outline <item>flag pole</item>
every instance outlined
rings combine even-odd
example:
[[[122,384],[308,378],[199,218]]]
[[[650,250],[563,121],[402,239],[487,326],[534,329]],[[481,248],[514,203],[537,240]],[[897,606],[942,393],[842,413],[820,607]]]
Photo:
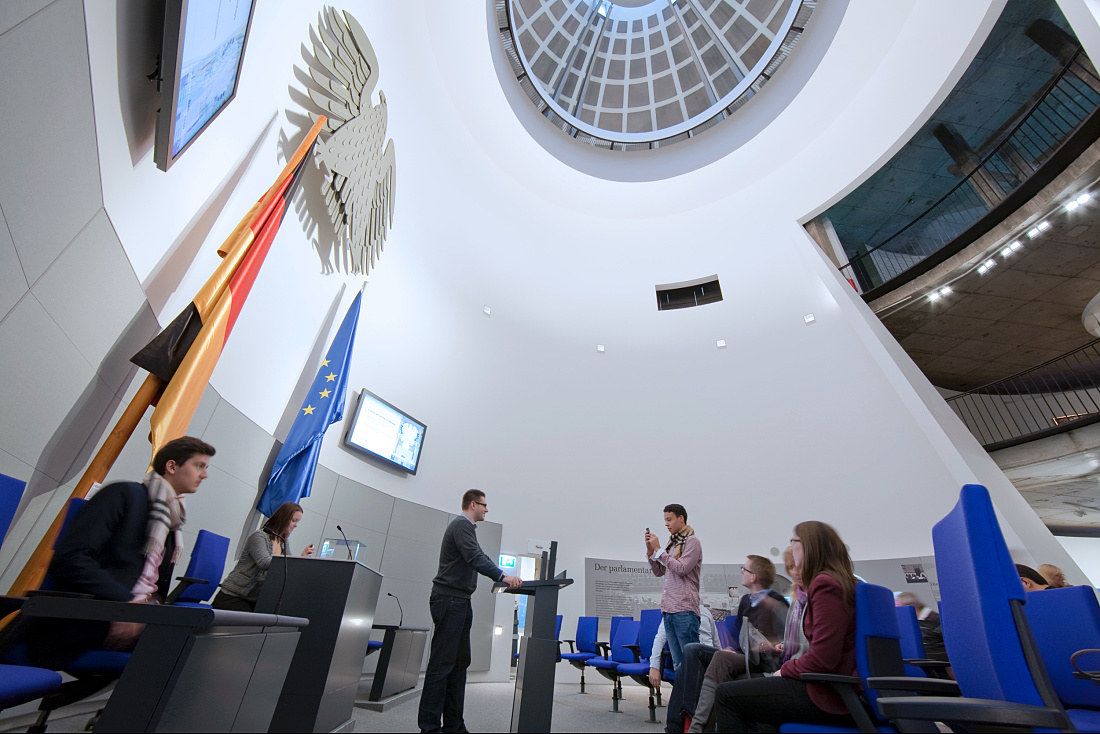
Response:
[[[70,499],[86,497],[93,484],[103,481],[150,405],[154,403],[165,383],[156,376],[149,374],[100,448],[70,495]],[[58,514],[8,592],[8,596],[24,596],[27,591],[37,589],[42,581],[53,555],[53,545],[65,515],[64,510]]]

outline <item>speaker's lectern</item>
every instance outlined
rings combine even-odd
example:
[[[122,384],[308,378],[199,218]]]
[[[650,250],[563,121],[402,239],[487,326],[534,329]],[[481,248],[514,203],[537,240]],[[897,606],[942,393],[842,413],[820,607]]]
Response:
[[[517,589],[508,589],[506,584],[500,583],[494,585],[493,591],[527,595],[531,598],[517,672],[510,732],[550,732],[552,716],[555,676],[559,653],[556,631],[558,593],[560,589],[573,583],[572,579],[565,578],[565,572],[554,577],[557,544],[554,540],[549,555],[544,552],[540,580],[526,581]]]
[[[383,575],[356,561],[291,557],[274,557],[256,605],[256,611],[304,617],[311,623],[303,630],[268,731],[273,732],[329,732],[351,720]]]

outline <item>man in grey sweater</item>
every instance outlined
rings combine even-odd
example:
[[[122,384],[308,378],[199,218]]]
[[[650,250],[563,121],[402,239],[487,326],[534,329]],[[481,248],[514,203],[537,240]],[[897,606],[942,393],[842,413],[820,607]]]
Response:
[[[463,494],[462,511],[447,527],[441,545],[438,573],[434,579],[430,600],[434,631],[418,715],[419,728],[425,732],[466,732],[463,713],[466,672],[471,660],[470,639],[472,608],[470,598],[476,587],[479,573],[497,582],[502,581],[514,589],[522,583],[518,577],[508,576],[481,549],[476,536],[476,523],[483,520],[488,510],[484,492],[472,488]]]

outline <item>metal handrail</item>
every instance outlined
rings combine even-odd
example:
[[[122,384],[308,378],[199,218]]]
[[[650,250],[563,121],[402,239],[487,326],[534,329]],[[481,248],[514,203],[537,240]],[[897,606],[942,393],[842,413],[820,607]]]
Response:
[[[1100,338],[1090,343],[1036,366],[949,398],[947,402],[985,448],[991,451],[1074,429],[1100,420]]]
[[[840,270],[865,293],[897,277],[945,247],[1025,183],[1082,124],[1100,105],[1100,78],[1082,50],[1078,50],[1048,85],[1046,90],[994,148],[981,159],[979,164],[948,192],[911,221],[878,244],[851,258]]]

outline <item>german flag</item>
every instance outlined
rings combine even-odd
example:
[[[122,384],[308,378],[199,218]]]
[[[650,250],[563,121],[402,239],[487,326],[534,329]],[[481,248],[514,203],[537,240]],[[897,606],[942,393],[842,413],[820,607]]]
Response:
[[[315,124],[274,184],[250,211],[219,249],[222,260],[215,272],[180,315],[130,361],[167,382],[151,418],[152,428],[151,438],[153,455],[165,442],[184,435],[228,337],[268,252],[309,160],[309,154],[325,121],[322,116]]]

